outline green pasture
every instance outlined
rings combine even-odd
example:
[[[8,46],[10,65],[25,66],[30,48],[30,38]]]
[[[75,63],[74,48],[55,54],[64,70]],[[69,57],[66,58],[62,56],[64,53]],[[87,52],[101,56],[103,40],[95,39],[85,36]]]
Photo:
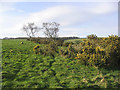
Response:
[[[69,40],[65,40],[65,42],[73,42],[74,43],[81,42],[86,39],[71,39]]]
[[[55,58],[48,56],[44,56],[40,54],[35,54],[33,51],[33,47],[38,44],[30,41],[28,41],[24,39],[12,39],[10,40],[2,40],[2,87],[3,89],[8,88],[118,88],[120,84],[120,79],[119,81],[120,75],[120,70],[112,68],[100,68],[91,66],[87,66],[83,65],[75,59],[70,59],[62,57],[59,54],[54,57]],[[68,40],[64,42],[77,42],[77,41],[81,42],[83,40],[81,39],[77,39],[73,40]],[[41,44],[40,43],[40,47],[45,47],[45,45]],[[23,42],[23,44],[20,43]]]

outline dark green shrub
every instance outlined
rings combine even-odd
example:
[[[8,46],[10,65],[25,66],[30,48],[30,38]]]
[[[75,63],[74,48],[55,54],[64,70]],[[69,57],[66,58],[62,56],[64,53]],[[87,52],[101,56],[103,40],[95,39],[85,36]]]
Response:
[[[89,35],[86,37],[89,39],[97,39],[97,36],[93,34]]]
[[[44,39],[42,39],[37,42],[40,44],[46,44],[50,43],[50,40]]]
[[[65,47],[68,47],[70,43],[71,44],[73,45],[75,43],[71,42],[67,42],[63,43],[64,48]]]
[[[62,40],[57,40],[55,41],[57,45],[58,46],[62,46],[64,41]]]
[[[110,44],[106,44],[106,49],[105,47],[106,55],[105,56],[106,60],[106,64],[110,65],[111,66],[116,66],[120,67],[120,62],[119,64],[120,60],[120,41],[118,36],[114,36],[112,35],[107,38],[107,43],[108,43]]]
[[[63,56],[67,58],[74,58],[75,56],[75,50],[72,46],[72,44],[68,44],[70,45],[66,48],[62,48],[59,52],[61,56]]]
[[[62,48],[59,50],[59,54],[63,57],[63,56],[66,57],[67,57],[68,53],[68,52],[67,48]]]
[[[55,51],[56,52],[58,48],[57,44],[55,43],[57,42],[51,41],[47,46],[48,49],[51,50]]]
[[[54,57],[58,51],[56,50],[58,50],[58,46],[57,46],[56,42],[52,41],[51,42],[43,47],[39,47],[38,45],[33,48],[35,49],[33,49],[36,54],[41,54],[45,56],[50,56]]]

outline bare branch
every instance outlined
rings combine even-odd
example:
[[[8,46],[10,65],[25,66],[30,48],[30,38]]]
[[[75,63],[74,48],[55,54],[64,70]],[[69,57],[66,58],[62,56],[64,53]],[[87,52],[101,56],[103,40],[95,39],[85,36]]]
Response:
[[[55,22],[51,22],[53,23],[43,23],[43,28],[45,29],[44,34],[50,38],[55,38],[59,35],[57,34],[59,30],[59,25],[61,25]]]
[[[26,31],[27,36],[31,37],[35,36],[36,33],[40,31],[41,28],[39,28],[33,23],[27,23],[27,24],[22,26],[24,27],[22,28],[25,33]]]

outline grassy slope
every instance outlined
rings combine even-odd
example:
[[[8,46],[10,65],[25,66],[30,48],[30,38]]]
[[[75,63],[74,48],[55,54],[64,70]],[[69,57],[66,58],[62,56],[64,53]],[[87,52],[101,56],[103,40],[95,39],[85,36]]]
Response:
[[[2,84],[3,88],[10,87],[15,87],[26,88],[30,87],[37,88],[45,87],[54,88],[68,87],[71,88],[78,87],[82,88],[87,87],[105,87],[103,88],[110,87],[118,87],[118,78],[119,70],[115,70],[99,69],[94,67],[81,65],[80,63],[75,60],[62,58],[63,57],[58,56],[54,58],[52,58],[48,56],[45,57],[41,55],[35,55],[33,52],[33,47],[37,44],[24,40],[3,40],[2,45],[2,53],[3,51],[2,58],[2,74],[3,82]],[[25,44],[20,44],[21,41],[25,42],[23,43]]]
[[[85,39],[72,39],[68,40],[65,40],[65,42],[71,42],[75,43],[77,41],[81,42]]]

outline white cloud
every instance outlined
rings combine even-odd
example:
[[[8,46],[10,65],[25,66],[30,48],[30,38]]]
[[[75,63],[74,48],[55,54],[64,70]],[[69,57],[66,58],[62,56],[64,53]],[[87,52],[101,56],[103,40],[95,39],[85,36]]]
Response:
[[[51,7],[45,10],[39,12],[33,13],[30,14],[30,16],[26,22],[45,22],[54,21],[58,22],[63,26],[68,26],[76,23],[80,23],[85,22],[85,21],[90,19],[97,15],[102,15],[113,12],[113,11],[117,10],[117,6],[115,7],[116,6],[112,4],[114,3],[99,3],[99,4],[97,3],[96,5],[87,7],[85,5],[84,7],[80,6],[63,5],[59,6]]]
[[[15,32],[17,35],[20,31],[20,28],[19,30],[20,27],[15,27],[18,26],[22,21],[23,20],[26,18],[19,16],[13,15],[9,15],[8,11],[9,12],[13,11],[16,12],[21,12],[19,13],[25,12],[23,10],[19,10],[12,6],[16,3],[10,2],[0,2],[0,33],[2,36],[0,36],[1,38],[3,35],[4,38],[4,35],[8,35],[7,36],[11,35],[15,35]]]
[[[99,5],[94,7],[95,8],[90,11],[96,14],[104,14],[112,12],[116,10],[117,10],[117,5],[119,4],[113,5],[113,3],[100,3]]]
[[[22,13],[25,11],[23,10],[16,10],[17,12]]]
[[[4,2],[0,2],[0,13],[7,12],[8,11],[12,11],[16,10],[16,9],[12,7],[13,3],[10,3],[6,2],[8,3]]]

